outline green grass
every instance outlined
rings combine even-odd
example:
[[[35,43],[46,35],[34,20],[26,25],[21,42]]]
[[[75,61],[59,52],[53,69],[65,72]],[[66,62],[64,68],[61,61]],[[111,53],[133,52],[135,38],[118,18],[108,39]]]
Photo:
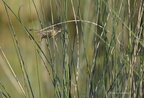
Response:
[[[3,6],[3,10],[6,20],[1,24],[4,28],[0,34],[0,48],[1,52],[0,57],[1,72],[0,79],[0,96],[11,98],[25,98],[23,97],[32,98],[74,98],[100,98],[123,98],[132,97],[136,98],[144,96],[143,92],[144,78],[143,80],[144,58],[143,54],[144,43],[143,39],[144,35],[143,26],[143,14],[144,10],[143,6],[144,4],[143,0],[138,1],[136,0],[121,0],[117,1],[113,0],[45,0],[39,0],[23,1],[19,4],[15,6],[11,3],[1,0]],[[40,42],[40,37],[33,32],[29,31],[29,29],[45,30],[46,29],[55,26],[61,24],[63,31],[52,38],[43,39],[41,44]]]

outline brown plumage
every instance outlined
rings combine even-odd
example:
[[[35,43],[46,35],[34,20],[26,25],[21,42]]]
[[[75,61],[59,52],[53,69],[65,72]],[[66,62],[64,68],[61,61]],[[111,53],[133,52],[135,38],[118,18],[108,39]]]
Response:
[[[49,38],[54,36],[58,33],[62,31],[61,27],[59,26],[55,27],[53,27],[43,30],[38,30],[30,29],[30,31],[34,31],[35,32],[39,35],[41,35],[41,40],[44,38],[50,37]]]

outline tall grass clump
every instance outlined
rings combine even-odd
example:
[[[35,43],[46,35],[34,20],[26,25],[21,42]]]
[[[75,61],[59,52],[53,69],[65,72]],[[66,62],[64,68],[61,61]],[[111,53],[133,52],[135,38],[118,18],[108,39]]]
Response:
[[[5,0],[1,0],[1,4],[3,4],[2,10],[0,13],[4,12],[3,14],[6,20],[3,20],[0,25],[3,27],[0,34],[0,63],[1,67],[0,84],[0,97],[3,98],[71,98],[135,98],[142,98],[144,95],[144,79],[143,75],[144,71],[144,29],[144,0],[121,0],[117,1],[113,0],[26,0],[18,1],[20,0],[15,0],[15,2],[20,2],[15,5],[11,2]],[[60,26],[62,30],[56,35],[49,38],[47,34],[42,40],[33,29],[42,34],[48,30],[58,26]]]

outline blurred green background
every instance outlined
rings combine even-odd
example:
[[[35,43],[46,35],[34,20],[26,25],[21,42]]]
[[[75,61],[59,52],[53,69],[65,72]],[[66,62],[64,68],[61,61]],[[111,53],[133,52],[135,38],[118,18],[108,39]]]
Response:
[[[130,73],[133,52],[134,46],[133,48],[135,30],[142,24],[144,19],[141,17],[140,21],[138,21],[139,10],[143,4],[143,0],[127,0],[129,1],[121,0],[117,1],[113,0],[72,0],[74,5],[73,7],[71,0],[4,0],[6,3],[15,14],[16,16],[20,16],[21,21],[23,22],[24,26],[16,18],[8,8],[8,14],[6,14],[6,9],[4,5],[3,0],[0,0],[0,46],[6,56],[19,80],[25,90],[27,95],[32,96],[27,92],[29,92],[24,81],[23,74],[21,69],[21,65],[18,57],[19,53],[16,52],[18,47],[14,45],[15,39],[17,38],[21,52],[24,61],[34,94],[36,98],[52,98],[50,97],[58,98],[54,95],[57,90],[53,85],[51,81],[50,77],[42,61],[40,56],[38,54],[36,49],[37,45],[31,40],[27,32],[23,27],[25,26],[28,30],[32,28],[39,30],[53,24],[64,21],[74,19],[73,8],[74,7],[77,16],[81,19],[90,21],[99,24],[104,28],[101,28],[91,23],[78,22],[80,47],[79,62],[80,64],[79,79],[78,83],[80,92],[79,97],[81,98],[90,96],[95,98],[100,96],[110,98],[117,96],[115,95],[107,93],[113,84],[116,78],[118,88],[123,88],[121,89],[122,93],[126,85],[132,79],[128,80],[126,79]],[[68,65],[70,70],[71,77],[71,91],[71,97],[74,97],[74,92],[75,82],[72,82],[76,79],[77,52],[78,51],[77,42],[76,27],[74,22],[70,23],[63,24],[62,28],[68,31],[68,36],[69,42],[66,48],[68,52],[66,52],[66,58],[64,58],[64,40],[63,36],[67,36],[63,32],[56,35],[57,41],[56,39],[57,47],[54,47],[54,43],[52,39],[50,39],[51,52],[53,60],[56,66],[57,74],[61,82],[63,79],[63,69],[62,65]],[[8,66],[1,52],[0,57],[0,81],[12,98],[25,98],[12,74],[8,67]],[[38,43],[41,37],[33,32],[29,32],[33,36],[37,43],[41,48],[49,59],[51,59],[48,50],[45,40],[43,40],[42,44]],[[141,67],[143,67],[143,61],[140,56],[137,56],[137,59],[135,63],[136,67],[135,73],[137,78],[141,78],[137,81],[142,83],[141,76]],[[11,28],[13,28],[17,37],[13,40],[13,35]],[[140,43],[137,50],[141,51],[143,47]],[[12,25],[9,24],[8,16],[10,17]],[[51,68],[48,63],[48,68],[52,74]],[[91,88],[88,94],[89,84],[91,84]],[[141,36],[141,40],[144,35],[142,30]],[[127,97],[131,95],[130,94],[123,96]],[[135,94],[139,95],[140,91]],[[66,87],[68,91],[70,87]],[[129,90],[126,92],[131,93]],[[115,92],[117,92],[115,87]],[[59,50],[57,53],[57,49]],[[1,85],[1,89],[3,89]],[[63,97],[64,95],[60,96]]]

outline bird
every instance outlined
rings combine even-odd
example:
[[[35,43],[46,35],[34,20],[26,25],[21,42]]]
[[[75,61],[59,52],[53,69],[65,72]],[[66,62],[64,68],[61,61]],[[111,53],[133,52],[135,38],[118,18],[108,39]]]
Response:
[[[56,27],[52,27],[47,29],[37,30],[33,29],[29,29],[29,31],[31,31],[35,32],[39,35],[41,35],[41,42],[43,38],[48,38],[49,37],[50,38],[56,36],[54,35],[58,35],[56,34],[63,31],[62,30],[61,26],[54,26]]]

